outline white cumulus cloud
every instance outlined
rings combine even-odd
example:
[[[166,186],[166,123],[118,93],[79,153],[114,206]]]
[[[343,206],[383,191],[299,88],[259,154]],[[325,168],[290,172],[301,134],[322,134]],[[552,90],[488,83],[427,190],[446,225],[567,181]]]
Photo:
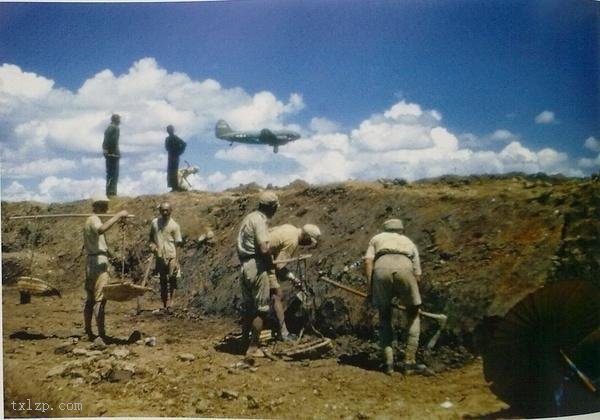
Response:
[[[595,138],[596,137],[591,136],[585,140],[584,145],[585,148],[590,150],[593,152],[598,153],[595,158],[582,158],[578,161],[578,165],[583,168],[594,170],[600,169],[600,141]]]
[[[71,171],[79,167],[78,162],[72,160],[60,158],[55,158],[53,159],[40,159],[19,164],[15,164],[8,162],[2,166],[2,175],[9,178],[18,179],[37,177],[40,177],[63,172]]]
[[[340,129],[339,124],[326,118],[315,117],[310,120],[310,129],[317,133],[323,134],[333,133]]]
[[[504,129],[500,129],[493,132],[490,137],[494,140],[504,141],[508,141],[513,140],[517,138],[518,137],[508,130]]]
[[[556,122],[555,115],[556,114],[552,111],[547,110],[543,111],[535,117],[535,122],[538,124],[551,124]]]
[[[533,149],[519,136],[504,127],[483,135],[453,133],[444,123],[439,111],[402,99],[346,129],[336,122],[320,116],[308,116],[306,126],[289,122],[294,116],[306,107],[301,93],[291,93],[285,100],[268,91],[248,93],[241,87],[225,88],[215,79],[194,80],[184,73],[171,72],[160,66],[153,57],[137,60],[125,74],[116,74],[109,69],[101,69],[74,91],[57,88],[53,81],[10,64],[0,66],[0,124],[3,199],[14,200],[62,201],[82,199],[105,188],[104,163],[100,150],[104,131],[113,112],[121,115],[121,171],[118,189],[120,195],[132,196],[166,192],[166,158],[164,143],[166,125],[175,124],[177,134],[189,142],[185,157],[203,169],[190,179],[195,189],[219,190],[249,183],[283,185],[299,178],[314,183],[385,177],[401,177],[409,180],[446,174],[497,173],[513,171],[559,173],[578,175],[597,164],[599,159],[582,159],[576,163],[571,162],[566,154],[551,148]],[[222,117],[235,129],[289,128],[302,133],[302,138],[281,148],[276,156],[268,146],[237,145],[229,147],[214,140],[214,123]],[[584,142],[587,149],[598,152],[600,144],[593,136]],[[557,121],[551,111],[544,111],[537,117],[548,123]],[[189,155],[191,140],[200,144],[195,155]]]
[[[54,83],[53,81],[29,72],[23,72],[18,66],[10,64],[3,64],[0,68],[0,91],[4,100],[8,95],[17,99],[32,99],[44,97],[49,94],[53,87]]]
[[[595,138],[596,137],[590,136],[585,140],[584,147],[594,152],[596,152],[600,153],[600,141]]]
[[[226,149],[218,150],[214,157],[227,161],[231,161],[243,164],[260,163],[268,161],[270,158],[271,150],[272,149],[260,146],[237,145]]]

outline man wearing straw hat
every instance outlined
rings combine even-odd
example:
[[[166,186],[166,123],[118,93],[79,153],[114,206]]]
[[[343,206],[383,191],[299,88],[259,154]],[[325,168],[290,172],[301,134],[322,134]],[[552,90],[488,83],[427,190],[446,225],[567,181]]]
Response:
[[[423,371],[427,368],[421,364],[417,364],[415,359],[419,341],[420,329],[419,309],[421,304],[421,299],[418,284],[421,274],[419,254],[416,246],[409,238],[403,235],[404,229],[402,221],[398,219],[390,219],[383,224],[384,232],[377,234],[370,240],[365,257],[365,269],[369,294],[375,307],[379,309],[380,335],[380,342],[383,353],[386,374],[392,374],[394,361],[392,345],[391,303],[393,298],[398,297],[407,307],[408,338],[405,354],[405,371]]]
[[[96,320],[98,335],[102,338],[106,337],[105,326],[105,310],[106,300],[103,294],[103,288],[109,282],[108,265],[108,249],[104,234],[108,230],[120,220],[128,216],[128,212],[124,209],[103,224],[98,214],[105,214],[108,209],[109,199],[104,195],[100,194],[92,196],[92,206],[94,215],[88,217],[83,230],[84,247],[87,255],[86,264],[86,279],[85,284],[86,298],[84,313],[85,332],[91,342],[95,337],[92,331],[92,316]]]
[[[170,314],[173,304],[174,291],[177,287],[177,280],[180,275],[180,269],[178,261],[176,247],[182,243],[182,238],[179,224],[171,218],[172,208],[169,202],[164,202],[159,205],[159,211],[161,216],[152,220],[150,232],[150,250],[155,254],[156,264],[156,271],[158,271],[160,277],[161,297],[163,304],[163,310]]]
[[[267,222],[275,213],[279,205],[277,195],[270,191],[265,191],[260,194],[258,208],[243,219],[237,236],[237,253],[242,266],[240,278],[243,305],[242,324],[243,338],[249,341],[249,346],[245,355],[252,357],[261,357],[265,354],[259,347],[259,341],[264,319],[269,311],[270,292],[269,287],[269,271],[273,266],[269,243],[269,235]]]
[[[296,251],[299,245],[315,247],[321,234],[320,230],[315,224],[305,224],[302,228],[298,228],[290,224],[284,224],[273,228],[269,230],[269,240],[271,252],[274,261],[281,260],[290,259]],[[269,272],[270,292],[273,306],[279,325],[279,332],[281,341],[292,341],[295,337],[287,331],[282,300],[283,294],[278,279],[291,281],[295,286],[298,282],[293,272],[286,268],[286,263],[275,263],[275,271]]]

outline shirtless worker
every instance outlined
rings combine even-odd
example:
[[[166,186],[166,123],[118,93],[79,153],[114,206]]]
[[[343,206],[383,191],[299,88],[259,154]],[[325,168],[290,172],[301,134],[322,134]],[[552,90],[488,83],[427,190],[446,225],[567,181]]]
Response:
[[[290,259],[293,255],[299,246],[310,246],[315,247],[318,243],[321,233],[319,228],[313,224],[306,224],[300,229],[290,224],[284,224],[273,228],[269,230],[270,246],[272,256],[274,261],[281,260]],[[274,310],[279,324],[279,333],[281,341],[289,341],[295,338],[287,329],[286,325],[282,300],[283,294],[278,280],[288,280],[295,284],[298,282],[293,272],[286,268],[286,263],[279,263],[275,265],[275,272],[271,271],[269,276],[270,286],[270,293]]]
[[[152,220],[149,238],[150,242],[150,250],[155,254],[156,270],[159,274],[160,279],[161,297],[164,311],[171,313],[173,304],[174,292],[177,287],[177,280],[180,275],[180,267],[178,262],[177,247],[183,242],[179,225],[171,216],[172,208],[169,202],[162,202],[159,207],[160,216]]]
[[[249,341],[249,346],[245,355],[252,357],[261,357],[265,354],[259,348],[260,333],[263,327],[263,321],[269,310],[269,271],[273,266],[269,243],[268,220],[273,217],[279,205],[278,199],[275,193],[268,191],[260,193],[258,208],[243,218],[237,237],[237,252],[241,264],[240,283],[243,303],[242,314],[242,328],[243,338]]]
[[[420,329],[419,309],[421,304],[421,298],[418,285],[421,275],[419,254],[416,246],[409,238],[403,235],[404,229],[402,221],[398,219],[390,219],[383,224],[384,232],[377,234],[370,240],[365,257],[365,271],[369,293],[367,299],[372,296],[372,303],[379,311],[380,335],[380,344],[382,349],[386,374],[392,374],[394,361],[392,345],[391,303],[394,297],[399,298],[401,303],[406,305],[407,311],[408,337],[405,354],[405,371],[425,371],[426,365],[417,364],[415,359],[419,341]]]
[[[94,215],[90,216],[86,221],[83,232],[84,247],[87,255],[86,262],[86,277],[85,281],[86,299],[84,310],[84,318],[85,332],[91,342],[95,337],[92,331],[92,316],[96,320],[98,335],[103,341],[106,337],[105,326],[105,310],[106,300],[103,294],[103,288],[109,282],[108,265],[108,249],[104,234],[108,230],[118,221],[128,216],[128,212],[124,209],[103,224],[98,214],[104,214],[108,211],[109,199],[101,194],[92,196],[92,206]]]

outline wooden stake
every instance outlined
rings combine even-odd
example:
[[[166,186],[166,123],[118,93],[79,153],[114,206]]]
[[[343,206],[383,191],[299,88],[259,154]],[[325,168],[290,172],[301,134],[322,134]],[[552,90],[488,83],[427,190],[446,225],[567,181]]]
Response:
[[[36,215],[25,215],[9,216],[8,220],[29,219],[55,218],[81,217],[88,217],[94,215],[101,217],[113,217],[117,214],[107,214],[85,213],[64,213],[60,214],[56,214]],[[136,216],[132,214],[130,214],[126,217],[132,218]]]

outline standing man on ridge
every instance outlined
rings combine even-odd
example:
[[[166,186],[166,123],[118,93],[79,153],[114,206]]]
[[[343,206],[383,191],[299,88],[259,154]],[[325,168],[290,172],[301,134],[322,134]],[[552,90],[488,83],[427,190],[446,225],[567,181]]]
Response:
[[[120,123],[120,116],[114,113],[111,117],[111,124],[106,129],[104,133],[104,138],[102,148],[106,163],[106,195],[109,197],[117,195],[117,186],[119,175],[119,164],[120,156],[119,141],[120,131],[119,127]]]
[[[180,138],[174,134],[175,130],[173,125],[168,125],[166,129],[169,135],[165,140],[165,149],[167,150],[168,156],[167,177],[168,185],[171,189],[171,191],[183,191],[180,187],[178,179],[179,160],[181,155],[183,154],[186,148],[186,143]]]

